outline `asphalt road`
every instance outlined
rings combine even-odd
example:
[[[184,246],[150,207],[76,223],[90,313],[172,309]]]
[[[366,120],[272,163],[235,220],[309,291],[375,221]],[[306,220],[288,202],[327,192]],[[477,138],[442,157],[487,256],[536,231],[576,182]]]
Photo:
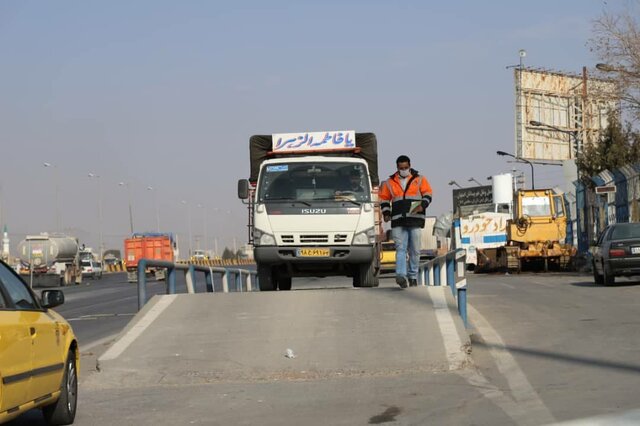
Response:
[[[342,406],[345,416],[338,412],[327,413],[321,405],[302,396],[312,390],[329,398],[355,398],[359,401],[374,390],[387,393],[388,408],[380,411],[379,416],[372,415],[369,423],[412,424],[542,424],[606,415],[618,415],[638,408],[637,391],[640,387],[639,334],[640,281],[620,279],[617,285],[610,287],[595,286],[590,276],[562,274],[523,274],[518,275],[473,275],[469,277],[469,315],[472,346],[472,367],[458,374],[380,378],[373,377],[365,380],[345,379],[338,383],[328,380],[288,385],[284,383],[260,383],[251,393],[238,383],[183,388],[184,394],[210,392],[214,403],[230,409],[227,420],[232,422],[234,410],[256,411],[256,422],[264,412],[256,408],[266,396],[280,394],[297,402],[289,420],[321,424],[323,419],[345,424],[354,410],[348,403]],[[71,320],[81,342],[97,341],[120,330],[136,309],[135,286],[113,276],[81,288],[67,288],[68,302],[59,311]],[[109,401],[118,400],[118,391],[104,393],[104,402],[81,400],[77,424],[92,424],[93,412],[109,410]],[[349,287],[347,280],[294,280],[294,289]],[[149,411],[166,404],[165,395],[151,391],[135,400]],[[13,424],[41,424],[37,413],[30,413]],[[184,412],[206,414],[209,407],[196,405]],[[155,292],[163,292],[163,284],[151,284]],[[407,412],[415,413],[412,421],[408,421]],[[176,406],[175,410],[187,410],[182,406]],[[638,416],[628,424],[640,421]],[[393,286],[386,278],[383,283]]]

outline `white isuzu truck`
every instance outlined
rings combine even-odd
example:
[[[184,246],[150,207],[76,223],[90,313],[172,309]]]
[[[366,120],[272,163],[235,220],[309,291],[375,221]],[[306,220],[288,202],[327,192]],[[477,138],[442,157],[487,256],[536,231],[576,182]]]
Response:
[[[293,277],[352,276],[354,287],[377,287],[380,266],[381,216],[377,200],[378,187],[377,144],[374,133],[357,133],[353,131],[332,131],[328,132],[258,135],[250,137],[251,176],[238,182],[238,196],[247,202],[249,209],[249,236],[258,270],[258,282],[261,291],[290,290]]]

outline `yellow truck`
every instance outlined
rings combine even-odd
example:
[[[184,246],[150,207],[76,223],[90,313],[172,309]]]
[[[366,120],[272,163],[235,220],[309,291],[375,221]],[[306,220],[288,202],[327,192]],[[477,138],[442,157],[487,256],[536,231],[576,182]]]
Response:
[[[564,242],[567,235],[567,215],[562,194],[556,194],[552,189],[541,189],[539,190],[519,190],[514,200],[514,217],[506,222],[507,240],[504,246],[480,250],[478,252],[478,269],[484,271],[489,271],[497,268],[518,272],[525,266],[530,270],[541,270],[548,271],[551,266],[555,269],[567,269],[576,253],[575,247]]]

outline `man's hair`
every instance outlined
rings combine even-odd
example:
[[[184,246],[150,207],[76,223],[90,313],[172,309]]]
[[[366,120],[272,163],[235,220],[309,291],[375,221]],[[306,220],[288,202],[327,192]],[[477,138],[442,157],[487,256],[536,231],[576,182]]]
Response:
[[[408,156],[404,155],[400,155],[397,159],[396,161],[396,165],[400,164],[405,162],[411,164],[410,158]]]

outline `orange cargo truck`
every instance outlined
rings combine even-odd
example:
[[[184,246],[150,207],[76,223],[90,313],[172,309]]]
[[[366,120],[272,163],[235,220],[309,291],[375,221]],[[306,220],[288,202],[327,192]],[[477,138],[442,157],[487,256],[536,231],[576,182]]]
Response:
[[[175,260],[176,246],[172,233],[135,233],[129,238],[125,239],[124,244],[125,260],[128,278],[128,282],[136,282],[138,262],[142,259],[149,259],[173,262]],[[165,278],[165,269],[147,268],[146,273],[155,275],[156,279],[161,280]]]

